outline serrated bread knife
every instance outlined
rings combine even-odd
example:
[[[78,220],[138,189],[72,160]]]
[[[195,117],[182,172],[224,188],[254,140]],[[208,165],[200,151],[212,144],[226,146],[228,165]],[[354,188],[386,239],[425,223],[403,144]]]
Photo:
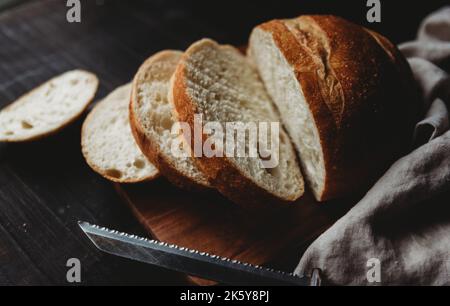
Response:
[[[321,282],[318,268],[313,270],[311,276],[304,276],[300,277],[292,274],[274,270],[237,261],[181,247],[120,232],[84,222],[77,222],[83,231],[98,249],[104,252],[118,256],[154,265],[190,275],[210,280],[216,281],[222,284],[235,285],[273,285],[308,286],[320,286]]]

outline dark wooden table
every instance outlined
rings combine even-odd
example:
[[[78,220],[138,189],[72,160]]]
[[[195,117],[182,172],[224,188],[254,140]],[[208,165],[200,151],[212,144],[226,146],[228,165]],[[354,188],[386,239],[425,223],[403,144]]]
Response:
[[[383,23],[370,26],[365,20],[365,1],[294,1],[263,3],[259,1],[116,1],[110,0],[82,1],[82,23],[70,25],[66,20],[66,1],[48,0],[43,1],[27,1],[20,6],[8,9],[0,14],[0,106],[4,106],[32,88],[53,76],[73,68],[83,68],[95,72],[101,81],[98,99],[117,86],[130,80],[140,63],[155,51],[168,48],[183,49],[200,37],[211,37],[224,43],[244,44],[253,25],[270,18],[295,16],[304,13],[335,13],[380,31],[397,42],[412,38],[422,17],[446,1],[427,1],[426,5],[407,2],[383,7]],[[146,235],[115,192],[112,185],[91,171],[84,161],[80,151],[80,121],[57,135],[39,142],[23,144],[0,144],[0,285],[31,285],[66,284],[66,260],[73,257],[80,259],[82,264],[82,284],[184,284],[184,277],[157,268],[101,254],[82,236],[76,222],[82,220],[113,227],[124,231]],[[414,7],[407,10],[404,5]]]

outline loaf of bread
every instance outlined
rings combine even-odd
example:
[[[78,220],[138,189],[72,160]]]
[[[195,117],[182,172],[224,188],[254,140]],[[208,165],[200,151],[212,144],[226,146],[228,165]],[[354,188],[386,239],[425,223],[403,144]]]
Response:
[[[194,118],[196,114],[202,116],[204,123],[212,122],[219,123],[223,128],[229,122],[254,123],[264,122],[268,123],[281,121],[279,116],[256,71],[244,55],[232,46],[222,46],[209,39],[203,39],[190,46],[182,57],[172,78],[169,98],[174,105],[179,120],[188,123],[194,130]],[[217,156],[209,157],[204,154],[196,160],[201,170],[218,190],[233,201],[249,208],[261,208],[267,204],[291,202],[300,197],[304,191],[303,180],[294,149],[288,136],[281,126],[279,136],[279,152],[273,153],[278,155],[278,164],[274,167],[263,167],[263,161],[261,156]],[[193,139],[188,139],[189,144],[194,144]],[[235,139],[235,143],[245,139]],[[202,137],[203,142],[208,138]]]
[[[173,106],[168,100],[169,81],[183,53],[179,51],[167,50],[153,55],[142,64],[133,80],[130,108],[130,123],[136,140],[142,151],[167,179],[176,185],[184,189],[197,190],[208,189],[210,185],[206,177],[197,167],[190,156],[174,156],[171,145],[181,136],[170,133],[175,120],[173,113]]]
[[[0,112],[0,141],[9,142],[17,142],[35,140],[56,133],[79,117],[93,99],[96,93],[98,85],[98,79],[94,74],[80,70],[73,70],[53,78],[30,92],[21,97],[16,101],[9,105]]]
[[[233,47],[220,45],[207,38],[192,44],[185,53],[178,51],[164,51],[156,54],[143,63],[133,81],[129,110],[131,128],[137,143],[146,157],[171,181],[178,186],[190,189],[216,188],[233,201],[248,207],[261,207],[266,204],[296,201],[304,192],[303,172],[308,185],[317,200],[324,201],[366,190],[389,166],[392,162],[408,149],[409,140],[420,111],[420,105],[415,85],[409,65],[395,46],[382,35],[336,16],[304,16],[287,20],[273,20],[257,26],[251,33],[246,57]],[[278,164],[274,168],[263,167],[264,157],[215,156],[183,157],[173,156],[172,145],[180,136],[170,133],[175,121],[187,122],[193,132],[195,115],[201,115],[204,123],[217,122],[224,126],[231,122],[282,122],[279,140]],[[190,151],[195,151],[193,139],[186,139]],[[201,139],[202,149],[207,140],[207,135],[203,132]]]
[[[82,152],[89,166],[95,171],[109,180],[122,183],[133,183],[150,180],[158,176],[159,172],[154,165],[150,163],[140,150],[133,138],[129,122],[129,103],[131,92],[131,84],[126,84],[116,89],[106,97],[95,105],[94,109],[89,114],[83,124],[81,141],[82,147]]]
[[[406,61],[394,45],[381,35],[335,16],[302,16],[288,20],[274,20],[258,26],[252,31],[249,43],[248,55],[257,68],[269,94],[278,108],[285,126],[297,150],[306,180],[318,201],[322,201],[346,195],[353,191],[363,190],[386,170],[389,165],[407,148],[419,110],[419,106],[411,71]]]

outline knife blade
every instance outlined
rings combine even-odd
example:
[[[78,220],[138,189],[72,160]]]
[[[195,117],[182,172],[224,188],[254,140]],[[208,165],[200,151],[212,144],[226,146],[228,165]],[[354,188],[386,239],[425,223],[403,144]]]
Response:
[[[234,285],[280,285],[303,286],[320,286],[321,283],[319,269],[314,269],[311,276],[297,276],[293,274],[262,267],[186,248],[162,242],[120,232],[96,225],[90,224],[86,222],[79,221],[78,224],[82,230],[97,248],[104,252],[118,256],[154,265],[190,275],[195,276],[225,284]]]

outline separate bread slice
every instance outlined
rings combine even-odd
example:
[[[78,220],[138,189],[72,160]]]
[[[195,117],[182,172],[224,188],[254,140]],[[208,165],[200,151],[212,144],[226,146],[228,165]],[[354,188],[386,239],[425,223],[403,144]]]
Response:
[[[209,39],[203,39],[190,46],[183,56],[176,70],[171,83],[171,98],[175,106],[179,119],[194,128],[194,114],[201,114],[204,122],[219,122],[223,128],[229,122],[255,123],[264,122],[279,122],[280,118],[256,71],[246,58],[235,48],[231,46],[222,46]],[[263,168],[261,156],[251,157],[247,154],[245,157],[219,156],[211,157],[203,156],[198,159],[199,165],[210,181],[221,193],[235,202],[249,208],[263,208],[274,203],[285,203],[294,201],[300,197],[304,191],[303,180],[293,147],[286,132],[280,127],[278,166],[274,168]],[[235,141],[241,141],[235,137]]]
[[[94,74],[80,70],[74,70],[65,73],[50,80],[23,96],[16,101],[0,111],[0,141],[7,142],[15,142],[35,140],[57,132],[72,122],[80,116],[94,97],[96,93],[98,85],[98,79]]]
[[[268,92],[279,109],[283,122],[297,149],[305,177],[317,200],[322,201],[366,190],[407,147],[417,117],[419,104],[416,97],[410,69],[399,51],[385,37],[335,16],[301,16],[290,20],[274,20],[258,26],[251,32],[248,54],[256,66]]]
[[[95,105],[94,109],[90,112],[83,124],[81,141],[82,147],[82,152],[89,166],[95,171],[104,177],[112,181],[123,183],[132,183],[150,180],[158,176],[159,172],[154,165],[150,163],[140,150],[133,137],[129,122],[129,103],[131,91],[131,84],[127,84],[116,89],[106,97]]]
[[[169,181],[182,188],[194,190],[200,190],[211,187],[205,175],[199,170],[190,156],[182,157],[173,155],[171,148],[174,140],[179,140],[180,135],[172,135],[171,130],[176,120],[173,113],[173,106],[168,100],[169,81],[182,55],[180,51],[167,50],[158,53],[146,60],[139,69],[133,80],[130,108],[130,120],[133,134],[142,151]]]

